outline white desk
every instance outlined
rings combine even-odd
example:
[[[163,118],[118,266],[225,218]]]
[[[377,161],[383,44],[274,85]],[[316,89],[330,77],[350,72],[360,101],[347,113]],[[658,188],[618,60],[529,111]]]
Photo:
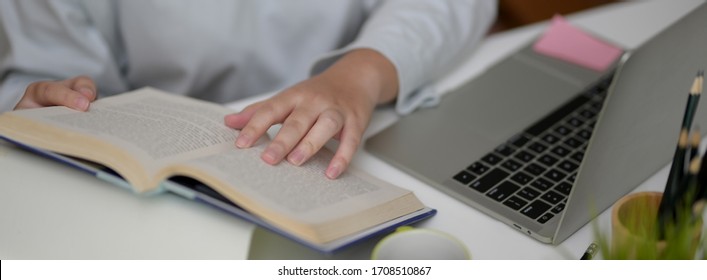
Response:
[[[70,168],[45,160],[2,143],[0,147],[0,259],[241,259],[247,257],[251,239],[259,241],[252,247],[255,257],[289,258],[293,257],[310,258],[318,256],[305,251],[282,249],[297,247],[277,246],[279,241],[259,231],[250,236],[254,229],[252,225],[202,205],[172,195],[141,197],[109,184],[84,175]],[[447,232],[462,240],[467,246],[475,259],[578,259],[592,239],[591,225],[586,226],[558,246],[543,244],[441,193],[361,150],[352,164],[379,177],[414,191],[428,205],[439,210],[438,216],[417,225]],[[585,12],[569,17],[571,22],[627,48],[634,48],[667,25],[688,12],[703,1],[636,1],[616,4]],[[479,73],[496,61],[534,38],[542,31],[543,23],[490,36],[474,53],[473,57],[461,64],[455,72],[438,83],[438,88],[443,91],[454,87]],[[389,108],[376,111],[367,136],[396,121],[397,117]],[[639,190],[662,190],[667,173],[667,167],[636,188]],[[334,258],[355,257],[365,258],[371,243],[356,247]],[[608,230],[608,210],[598,218],[598,225]],[[229,104],[234,108],[241,108],[255,99]],[[259,245],[264,241],[269,242],[268,246]]]

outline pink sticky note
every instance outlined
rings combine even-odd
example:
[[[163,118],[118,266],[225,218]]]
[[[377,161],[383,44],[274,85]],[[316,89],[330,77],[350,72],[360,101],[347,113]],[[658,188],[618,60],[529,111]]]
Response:
[[[622,53],[621,49],[606,42],[596,38],[577,28],[568,23],[563,17],[556,15],[552,20],[551,25],[534,45],[533,49],[537,52],[548,56],[553,57],[598,71],[603,71],[613,63]]]

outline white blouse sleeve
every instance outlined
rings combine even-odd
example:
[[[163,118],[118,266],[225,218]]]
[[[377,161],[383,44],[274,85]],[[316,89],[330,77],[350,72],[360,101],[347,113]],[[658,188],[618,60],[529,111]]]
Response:
[[[97,84],[109,86],[104,91],[125,91],[126,85],[120,75],[115,53],[110,41],[99,30],[103,24],[113,21],[108,17],[97,19],[89,18],[86,9],[91,9],[91,5],[81,5],[80,1],[62,0],[52,1],[0,1],[0,112],[10,110],[22,96],[27,85],[35,81],[65,79],[79,75],[87,75],[95,79]],[[94,1],[96,5],[103,5],[104,1]]]
[[[319,73],[332,64],[342,55],[348,51],[359,48],[369,48],[380,52],[392,62],[397,70],[399,82],[399,91],[396,103],[396,111],[401,114],[406,114],[421,106],[429,106],[437,103],[439,95],[429,83],[443,75],[453,67],[456,61],[476,44],[486,33],[496,16],[497,4],[495,0],[388,0],[378,3],[355,40],[343,48],[327,54],[317,61],[312,68],[312,74]]]

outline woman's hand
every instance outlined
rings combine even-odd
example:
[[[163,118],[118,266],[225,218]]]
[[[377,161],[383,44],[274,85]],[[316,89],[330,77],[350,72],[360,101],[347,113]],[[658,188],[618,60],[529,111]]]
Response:
[[[43,107],[60,105],[81,111],[86,111],[90,103],[96,99],[96,87],[94,82],[91,78],[84,76],[78,76],[70,79],[58,81],[43,81],[35,82],[29,85],[20,101],[16,105],[14,109],[21,109]]]
[[[398,91],[398,82],[396,70],[392,63],[378,52],[368,49],[357,49],[346,54],[324,72],[283,91],[270,99],[250,105],[241,112],[224,117],[226,125],[232,128],[241,130],[235,145],[240,148],[248,148],[273,125],[282,123],[282,127],[273,140],[266,148],[261,156],[262,160],[273,165],[285,159],[295,165],[301,165],[322,148],[329,139],[334,138],[339,140],[340,144],[325,173],[328,178],[335,179],[347,168],[357,149],[376,105],[394,100]]]

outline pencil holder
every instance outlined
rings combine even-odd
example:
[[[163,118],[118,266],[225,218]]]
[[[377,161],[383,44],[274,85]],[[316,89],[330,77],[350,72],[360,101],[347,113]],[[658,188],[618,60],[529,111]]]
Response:
[[[664,239],[659,239],[657,224],[657,214],[663,192],[638,192],[624,196],[613,205],[612,212],[612,228],[611,251],[607,259],[693,259],[699,246],[702,229],[702,221],[701,217],[694,218],[689,215],[689,221],[676,221],[675,225],[668,228]]]

